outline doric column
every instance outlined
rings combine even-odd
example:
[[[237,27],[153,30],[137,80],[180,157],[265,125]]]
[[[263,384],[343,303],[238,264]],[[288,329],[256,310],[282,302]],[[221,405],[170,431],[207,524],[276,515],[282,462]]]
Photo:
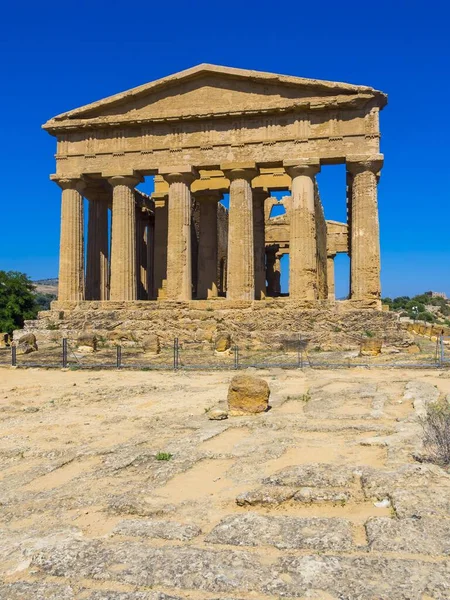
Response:
[[[193,170],[182,170],[177,168],[168,172],[160,172],[169,184],[168,215],[168,243],[167,266],[167,299],[172,300],[187,301],[192,299],[192,263],[191,240],[192,204],[190,185],[195,177]]]
[[[89,197],[88,214],[86,272],[86,299],[91,300],[107,300],[108,292],[108,201],[99,194],[94,193]]]
[[[84,299],[84,250],[83,227],[84,223],[83,210],[83,199],[82,192],[85,186],[84,182],[79,179],[64,179],[57,181],[62,190],[61,219],[60,253],[58,299],[62,301],[80,301]]]
[[[335,300],[335,277],[334,266],[335,254],[333,255],[327,255],[327,278],[328,296],[328,300],[333,301]]]
[[[255,296],[254,244],[253,233],[253,201],[251,181],[257,174],[256,170],[252,168],[233,168],[229,169],[223,169],[226,177],[230,180],[230,190],[228,236],[227,291],[227,299],[234,300],[254,300]]]
[[[113,188],[112,228],[111,249],[111,280],[110,301],[129,301],[136,300],[137,296],[136,273],[136,216],[134,187],[139,183],[138,177],[124,176],[116,176],[108,179]]]
[[[148,250],[147,246],[148,234],[147,228],[148,222],[148,216],[146,210],[138,207],[136,210],[136,236],[137,276],[137,298],[141,300],[148,300],[148,278],[147,274],[148,266]]]
[[[158,299],[164,299],[165,295],[165,288],[167,276],[167,261],[168,239],[168,203],[167,196],[160,196],[156,197],[153,193],[155,214],[154,223],[154,271],[153,278],[154,296]]]
[[[260,300],[265,298],[266,294],[266,279],[265,256],[265,211],[264,209],[265,201],[268,196],[268,191],[261,189],[253,189],[253,217],[254,239],[254,258],[255,280],[255,299]]]
[[[217,217],[218,203],[223,194],[213,191],[209,192],[197,193],[196,198],[199,204],[200,210],[199,238],[198,253],[198,269],[197,298],[202,299],[217,297],[218,293],[217,281],[218,275],[218,234]]]
[[[351,188],[350,248],[351,270],[351,298],[357,300],[379,300],[381,295],[380,272],[380,254],[378,208],[377,195],[377,176],[383,164],[383,155],[376,155],[372,157],[349,157],[347,161],[347,168],[352,175]]]
[[[297,300],[308,300],[313,301],[318,299],[317,272],[317,237],[315,213],[315,175],[320,171],[320,164],[318,159],[312,159],[301,161],[284,161],[284,165],[288,174],[292,177],[290,227],[290,268],[289,291],[290,298]]]

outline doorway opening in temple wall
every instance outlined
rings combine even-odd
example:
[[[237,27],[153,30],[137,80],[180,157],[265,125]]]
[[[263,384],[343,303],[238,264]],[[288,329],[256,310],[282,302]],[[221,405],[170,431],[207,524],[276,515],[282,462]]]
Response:
[[[338,164],[336,165],[323,165],[316,177],[319,192],[326,219],[346,223],[347,219],[346,196],[346,164]]]
[[[344,253],[338,253],[334,260],[335,291],[335,296],[336,300],[344,300],[349,298],[350,290],[350,258],[348,254]]]

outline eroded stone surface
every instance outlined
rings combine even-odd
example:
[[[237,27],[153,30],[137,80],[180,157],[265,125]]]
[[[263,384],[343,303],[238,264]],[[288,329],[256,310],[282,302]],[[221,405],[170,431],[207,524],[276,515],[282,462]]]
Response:
[[[450,554],[450,521],[439,519],[415,517],[417,518],[405,519],[375,518],[368,521],[366,527],[370,548],[375,551],[404,552],[415,554],[446,555]]]
[[[201,534],[201,529],[194,525],[187,525],[170,521],[154,520],[126,520],[119,523],[114,530],[113,533],[120,535],[139,537],[157,538],[171,540],[188,541]]]
[[[352,544],[351,528],[348,522],[342,519],[301,518],[287,517],[265,516],[250,513],[245,515],[229,516],[217,525],[207,537],[208,542],[241,546],[261,546],[270,545],[282,549],[313,549],[318,551],[327,550],[345,550],[350,548]]]

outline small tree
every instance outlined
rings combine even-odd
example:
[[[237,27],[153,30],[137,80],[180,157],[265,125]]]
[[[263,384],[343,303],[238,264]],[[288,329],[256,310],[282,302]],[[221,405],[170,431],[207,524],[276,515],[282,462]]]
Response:
[[[450,465],[450,403],[446,400],[442,400],[428,405],[426,416],[421,419],[424,434],[423,439],[424,447],[428,454],[430,461],[442,466],[446,466]]]
[[[29,278],[23,273],[11,271],[0,271],[0,332],[12,333],[14,329],[22,328],[25,320],[36,318],[38,308],[35,300],[34,291],[34,286]]]

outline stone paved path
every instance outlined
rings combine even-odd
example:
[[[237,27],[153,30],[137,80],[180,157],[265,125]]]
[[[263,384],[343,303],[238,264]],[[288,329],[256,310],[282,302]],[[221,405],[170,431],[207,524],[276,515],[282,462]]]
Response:
[[[271,388],[271,411],[259,416],[209,422],[206,411],[224,398],[232,373],[94,373],[0,370],[0,600],[268,600],[283,599],[336,600],[448,600],[450,596],[450,475],[439,467],[415,460],[422,452],[418,419],[429,401],[450,394],[450,374],[397,371],[261,371]],[[160,452],[172,455],[170,460],[157,460]]]

